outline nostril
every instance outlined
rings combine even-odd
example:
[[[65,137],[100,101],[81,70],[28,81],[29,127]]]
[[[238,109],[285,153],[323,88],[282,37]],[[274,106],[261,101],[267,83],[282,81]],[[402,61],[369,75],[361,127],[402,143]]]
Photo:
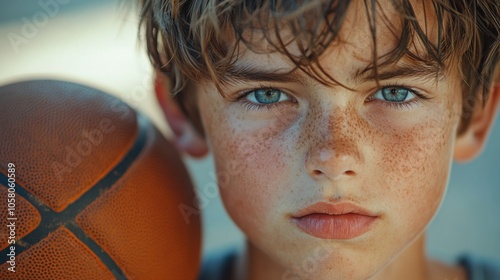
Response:
[[[313,173],[315,175],[321,175],[322,173],[322,172],[318,170],[314,170]]]
[[[355,175],[355,172],[351,170],[348,170],[343,173],[344,174],[348,176],[352,176]],[[319,176],[320,175],[325,174],[321,171],[316,169],[316,170],[313,171],[313,175]]]

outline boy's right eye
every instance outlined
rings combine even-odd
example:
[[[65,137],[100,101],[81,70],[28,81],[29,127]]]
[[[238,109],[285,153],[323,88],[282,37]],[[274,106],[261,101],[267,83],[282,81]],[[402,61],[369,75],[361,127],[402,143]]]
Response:
[[[275,106],[276,106],[285,101],[289,101],[296,102],[289,95],[285,93],[281,90],[274,88],[261,88],[248,91],[242,94],[237,100],[238,101],[245,106],[245,108],[249,110],[254,109],[258,109],[265,108],[270,109]]]
[[[290,99],[287,94],[286,94],[280,90],[271,88],[266,88],[264,89],[258,89],[247,92],[246,97],[245,95],[246,99],[252,102],[259,104],[267,104],[274,103],[282,101],[285,101]]]

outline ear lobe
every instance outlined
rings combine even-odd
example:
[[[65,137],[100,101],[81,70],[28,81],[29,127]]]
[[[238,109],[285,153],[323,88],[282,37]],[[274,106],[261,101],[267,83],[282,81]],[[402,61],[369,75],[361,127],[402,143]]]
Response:
[[[479,102],[469,125],[465,132],[457,138],[454,151],[454,159],[459,162],[466,162],[471,160],[478,156],[486,144],[489,133],[495,121],[495,117],[500,103],[500,83],[495,83],[492,87],[487,101],[483,109],[481,102]]]
[[[155,82],[155,95],[169,126],[173,132],[174,136],[174,142],[178,149],[194,157],[204,157],[208,152],[208,148],[206,143],[198,134],[187,118],[173,99],[169,91],[170,85],[169,80],[160,73],[156,73]]]

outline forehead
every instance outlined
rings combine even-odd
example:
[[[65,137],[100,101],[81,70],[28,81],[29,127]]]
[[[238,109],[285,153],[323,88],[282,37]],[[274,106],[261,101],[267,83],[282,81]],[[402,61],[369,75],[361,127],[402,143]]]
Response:
[[[353,77],[365,71],[373,65],[375,50],[378,64],[393,51],[400,42],[402,36],[413,36],[406,33],[401,12],[389,1],[364,4],[370,1],[353,1],[346,12],[339,30],[335,37],[320,55],[318,61],[324,69],[330,72],[335,72],[333,68],[343,65],[342,71],[351,73]],[[258,68],[271,71],[291,71],[297,67],[280,48],[284,45],[283,49],[291,55],[297,57],[304,57],[308,47],[312,49],[307,36],[302,37],[292,30],[286,21],[275,25],[278,27],[266,27],[246,29],[242,36],[244,40],[238,43],[238,54],[235,58],[234,68],[240,69]],[[437,42],[437,23],[432,4],[428,1],[413,1],[412,6],[417,22],[431,42]],[[426,53],[425,46],[415,37],[410,39],[411,44],[406,47],[413,53],[425,57]],[[398,63],[407,67],[416,67],[419,63],[408,56],[403,56]],[[308,17],[309,21],[306,26],[315,26],[318,17]],[[436,69],[421,69],[423,72],[427,71],[436,73]],[[345,69],[347,64],[349,69]]]

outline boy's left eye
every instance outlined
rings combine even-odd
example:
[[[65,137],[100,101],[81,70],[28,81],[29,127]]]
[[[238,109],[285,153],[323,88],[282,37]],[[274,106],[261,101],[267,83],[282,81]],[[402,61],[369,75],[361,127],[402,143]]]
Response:
[[[391,87],[385,87],[375,92],[370,98],[371,99],[377,99],[382,100],[388,102],[400,103],[409,101],[417,97],[417,94],[411,90],[407,89],[408,88],[393,86],[389,86]]]
[[[253,90],[246,95],[247,100],[248,100],[259,105],[263,105],[280,102],[281,101],[285,101],[290,99],[287,95],[280,90],[276,89],[268,88],[261,88],[263,89],[259,89]]]

